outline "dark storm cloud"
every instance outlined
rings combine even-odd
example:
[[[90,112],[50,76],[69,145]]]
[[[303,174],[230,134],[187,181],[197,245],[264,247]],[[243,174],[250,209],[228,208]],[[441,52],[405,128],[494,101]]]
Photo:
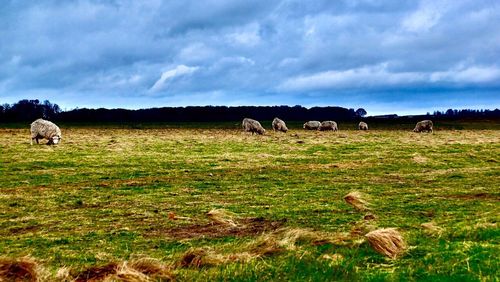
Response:
[[[366,106],[371,113],[388,109],[410,112],[450,106],[499,106],[500,56],[500,5],[492,1],[372,1],[214,1],[133,1],[129,0],[101,1],[5,1],[0,9],[0,92],[1,102],[14,102],[22,98],[48,99],[67,107],[126,107],[137,108],[163,105],[248,104],[284,104]],[[411,105],[419,97],[425,97],[427,105]]]

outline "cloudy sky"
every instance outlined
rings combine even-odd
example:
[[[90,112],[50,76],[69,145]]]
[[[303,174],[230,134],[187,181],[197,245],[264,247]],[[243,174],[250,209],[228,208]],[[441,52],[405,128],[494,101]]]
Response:
[[[139,108],[196,105],[284,105],[364,107],[370,114],[394,113],[409,114],[452,108],[500,108],[500,2],[495,0],[409,0],[384,1],[380,0],[310,0],[251,0],[189,0],[177,1],[142,0],[37,0],[3,0],[0,9],[0,103],[13,103],[21,99],[47,99],[68,110],[76,107]]]

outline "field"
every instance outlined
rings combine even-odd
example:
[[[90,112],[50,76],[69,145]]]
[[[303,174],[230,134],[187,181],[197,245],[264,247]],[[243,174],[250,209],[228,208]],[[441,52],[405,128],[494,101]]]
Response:
[[[239,128],[149,127],[141,125],[135,128],[63,127],[63,142],[58,146],[29,145],[29,128],[0,128],[0,253],[4,261],[27,257],[39,266],[44,280],[61,280],[61,272],[68,279],[100,278],[116,272],[115,264],[149,260],[163,270],[140,273],[158,280],[173,278],[182,281],[232,280],[243,281],[286,280],[322,281],[329,280],[475,280],[498,281],[500,274],[500,232],[498,226],[500,211],[500,130],[468,129],[473,126],[457,126],[465,130],[437,130],[432,134],[417,134],[410,131],[377,129],[366,132],[343,130],[336,132],[317,132],[293,129],[286,134],[268,132],[264,137],[243,133]],[[408,248],[394,260],[373,250],[364,236],[368,231],[394,226],[403,236]],[[343,196],[357,190],[368,202],[365,210],[358,210],[344,201]]]

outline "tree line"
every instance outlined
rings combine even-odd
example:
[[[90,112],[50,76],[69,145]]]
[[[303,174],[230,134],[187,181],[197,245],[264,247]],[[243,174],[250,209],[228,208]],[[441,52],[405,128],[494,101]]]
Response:
[[[321,120],[333,119],[342,120],[352,120],[366,115],[366,111],[362,109],[357,110],[340,107],[319,107],[307,108],[300,106],[238,106],[234,107],[220,106],[203,106],[169,107],[154,108],[133,110],[125,109],[107,109],[103,108],[95,109],[79,108],[63,112],[58,105],[46,100],[42,102],[38,100],[22,100],[11,105],[7,104],[0,105],[0,122],[13,122],[30,121],[40,118],[57,121],[72,122],[177,122],[234,121],[249,117],[260,120],[270,120],[277,116],[283,119],[292,120],[316,119]]]
[[[78,108],[63,112],[58,105],[47,100],[41,102],[37,99],[33,100],[24,99],[16,103],[0,105],[0,122],[29,122],[38,118],[42,118],[55,121],[72,122],[87,122],[91,123],[108,122],[196,122],[239,121],[246,117],[262,120],[271,120],[275,117],[291,121],[321,120],[354,121],[360,120],[368,114],[363,108],[356,109],[330,106],[326,107],[317,107],[307,108],[299,105],[293,106],[237,106],[233,107],[221,106],[199,106],[177,107],[165,107],[134,110],[124,109],[108,109],[102,108],[96,109]],[[437,111],[432,114],[428,113],[422,116],[438,118],[500,118],[500,110],[456,110],[450,109],[444,112]],[[399,118],[395,115],[388,115],[392,118]]]
[[[460,110],[454,109],[449,109],[445,111],[434,111],[432,115],[437,118],[442,118],[446,119],[453,118],[451,119],[460,118],[467,118],[488,117],[496,117],[496,118],[500,117],[500,110],[498,109],[493,110],[483,109],[478,110],[476,109],[464,109]]]
[[[47,100],[40,102],[38,99],[32,100],[25,99],[11,105],[7,103],[0,105],[0,121],[4,122],[8,122],[27,121],[34,120],[38,118],[42,118],[50,120],[57,119],[62,112],[61,108],[56,104],[54,104]]]

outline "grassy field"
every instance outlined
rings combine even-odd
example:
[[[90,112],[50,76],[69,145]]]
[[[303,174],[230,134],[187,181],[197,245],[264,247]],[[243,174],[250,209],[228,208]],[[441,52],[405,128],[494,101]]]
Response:
[[[0,253],[5,261],[28,256],[42,268],[45,280],[62,280],[56,273],[66,273],[64,277],[84,281],[84,276],[98,278],[115,264],[151,259],[169,274],[142,273],[157,280],[173,277],[177,280],[235,280],[239,281],[294,280],[316,281],[335,280],[475,280],[498,281],[500,274],[500,232],[498,226],[500,211],[500,130],[438,130],[433,134],[418,134],[405,130],[389,130],[317,132],[294,129],[285,134],[269,132],[264,136],[253,136],[237,129],[183,128],[140,125],[135,128],[63,127],[63,142],[58,146],[29,145],[29,128],[0,128]],[[372,250],[364,236],[369,230],[394,226],[401,232],[408,247],[397,259],[388,258]],[[356,210],[342,199],[350,191],[359,191],[367,200],[369,210]],[[454,125],[447,128],[468,128],[470,126]]]

